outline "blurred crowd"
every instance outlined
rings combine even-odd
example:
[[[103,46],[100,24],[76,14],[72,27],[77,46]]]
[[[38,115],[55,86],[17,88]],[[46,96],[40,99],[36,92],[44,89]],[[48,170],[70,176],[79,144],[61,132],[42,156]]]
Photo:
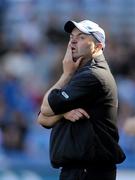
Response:
[[[77,20],[90,19],[100,24],[106,32],[106,47],[104,53],[117,82],[119,99],[118,122],[118,126],[120,134],[120,143],[127,155],[127,159],[123,167],[135,168],[135,82],[135,35],[135,24],[134,20],[135,12],[135,4],[134,0],[127,1],[117,0],[43,0],[0,0],[0,162],[6,167],[18,163],[26,165],[48,164],[48,145],[50,130],[45,129],[37,124],[36,120],[40,106],[41,101],[45,91],[58,79],[62,71],[62,61],[68,40],[68,34],[64,34],[63,26],[66,21],[70,19]]]

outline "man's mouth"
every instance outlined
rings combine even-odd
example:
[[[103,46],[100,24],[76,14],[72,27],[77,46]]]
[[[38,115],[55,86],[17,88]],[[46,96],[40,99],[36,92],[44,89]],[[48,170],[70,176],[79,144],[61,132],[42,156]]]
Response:
[[[73,47],[70,49],[72,49],[72,53],[73,52],[77,49]]]

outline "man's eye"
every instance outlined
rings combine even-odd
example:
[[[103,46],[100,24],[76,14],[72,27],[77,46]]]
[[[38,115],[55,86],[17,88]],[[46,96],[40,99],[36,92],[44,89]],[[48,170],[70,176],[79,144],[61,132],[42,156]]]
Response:
[[[80,39],[84,39],[85,37],[84,36],[80,36]]]

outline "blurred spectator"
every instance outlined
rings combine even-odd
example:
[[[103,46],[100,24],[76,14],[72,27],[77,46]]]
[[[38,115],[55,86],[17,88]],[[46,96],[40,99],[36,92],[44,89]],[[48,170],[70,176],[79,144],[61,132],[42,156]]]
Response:
[[[1,30],[0,32],[0,57],[1,57],[7,53],[8,51],[8,45],[7,47],[5,39],[5,35]],[[1,61],[1,60],[0,59],[0,61]]]
[[[22,113],[16,111],[12,111],[9,115],[10,115],[10,120],[8,121],[5,119],[3,119],[2,124],[2,138],[3,138],[2,142],[2,146],[5,152],[9,153],[13,151],[25,151],[25,137],[27,133],[27,123],[25,119],[24,118]]]
[[[126,119],[124,126],[124,131],[128,134],[132,136],[133,134],[135,137],[135,117],[130,118]]]

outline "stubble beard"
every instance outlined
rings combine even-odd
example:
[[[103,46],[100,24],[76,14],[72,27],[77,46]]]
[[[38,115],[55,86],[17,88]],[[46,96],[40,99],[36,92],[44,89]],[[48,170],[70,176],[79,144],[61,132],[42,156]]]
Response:
[[[76,62],[77,60],[78,59],[82,56],[80,55],[76,52],[72,52],[73,61]]]

